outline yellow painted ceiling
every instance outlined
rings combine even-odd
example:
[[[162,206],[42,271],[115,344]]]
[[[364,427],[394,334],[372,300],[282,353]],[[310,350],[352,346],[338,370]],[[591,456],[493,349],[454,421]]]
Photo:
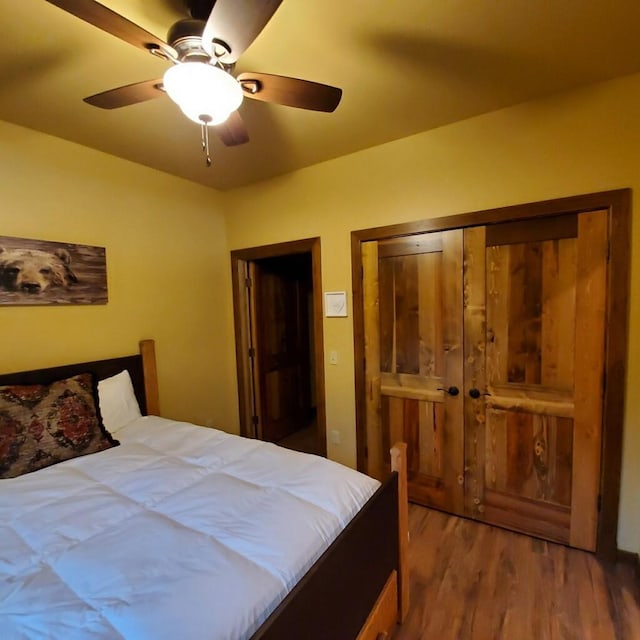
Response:
[[[166,97],[108,112],[85,104],[81,98],[115,87],[161,76],[169,64],[109,35],[42,0],[2,2],[2,32],[0,38],[0,119],[26,126],[219,189],[234,188],[489,111],[582,85],[640,71],[640,3],[636,0],[296,0],[284,0],[274,17],[238,62],[235,72],[254,71],[292,76],[338,86],[345,91],[339,108],[330,114],[302,110],[245,99],[240,109],[251,139],[249,143],[232,149],[213,139],[213,167],[206,169],[200,147],[200,130]],[[106,5],[164,40],[171,23],[189,15],[181,0],[103,0]]]

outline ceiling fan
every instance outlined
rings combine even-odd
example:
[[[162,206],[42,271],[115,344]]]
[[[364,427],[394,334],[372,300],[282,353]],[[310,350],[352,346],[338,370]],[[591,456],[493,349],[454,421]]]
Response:
[[[342,90],[336,87],[300,79],[263,73],[245,72],[234,77],[235,62],[260,33],[281,4],[282,0],[186,0],[192,18],[180,20],[171,26],[165,42],[107,7],[93,0],[47,0],[48,2],[125,41],[173,63],[162,78],[127,85],[96,94],[84,99],[90,105],[107,109],[123,107],[166,95],[176,102],[186,116],[201,126],[203,148],[208,166],[211,165],[208,130],[211,125],[225,145],[234,146],[248,142],[249,136],[245,125],[237,110],[244,97],[306,109],[328,112],[334,111],[340,102]]]

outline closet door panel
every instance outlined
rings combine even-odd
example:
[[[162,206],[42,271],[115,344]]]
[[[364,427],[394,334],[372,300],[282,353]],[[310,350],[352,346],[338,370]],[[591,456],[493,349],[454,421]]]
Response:
[[[478,244],[465,240],[465,280],[482,279],[475,271],[485,270],[486,318],[486,381],[482,387],[467,373],[466,387],[475,390],[465,398],[467,420],[465,446],[469,474],[465,501],[468,516],[591,550],[595,548],[602,411],[604,355],[603,336],[606,298],[607,236],[607,213],[603,210],[532,223],[506,223],[486,234],[485,260],[471,259]],[[465,359],[477,359],[484,328],[466,322],[469,313],[465,310]],[[471,238],[480,233],[472,229]]]
[[[369,473],[381,475],[389,468],[388,450],[395,438],[408,442],[410,499],[420,503],[462,513],[463,436],[462,415],[462,231],[456,230],[363,244],[363,283],[365,318],[365,366],[367,390],[367,464]],[[457,386],[459,393],[450,391]]]

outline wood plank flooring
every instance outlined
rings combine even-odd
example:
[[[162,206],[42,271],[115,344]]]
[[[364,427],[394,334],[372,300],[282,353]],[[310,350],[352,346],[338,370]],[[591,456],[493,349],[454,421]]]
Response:
[[[446,514],[415,505],[410,505],[410,531],[411,603],[407,621],[394,633],[393,640],[640,640],[640,588],[632,565],[603,565],[591,554]]]

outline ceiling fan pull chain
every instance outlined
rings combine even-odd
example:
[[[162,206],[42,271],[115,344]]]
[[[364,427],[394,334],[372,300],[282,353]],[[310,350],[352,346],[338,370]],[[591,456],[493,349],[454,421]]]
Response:
[[[206,166],[211,168],[212,160],[210,155],[209,138],[209,133],[207,124],[203,121],[201,125],[201,129],[202,147],[206,160]]]

